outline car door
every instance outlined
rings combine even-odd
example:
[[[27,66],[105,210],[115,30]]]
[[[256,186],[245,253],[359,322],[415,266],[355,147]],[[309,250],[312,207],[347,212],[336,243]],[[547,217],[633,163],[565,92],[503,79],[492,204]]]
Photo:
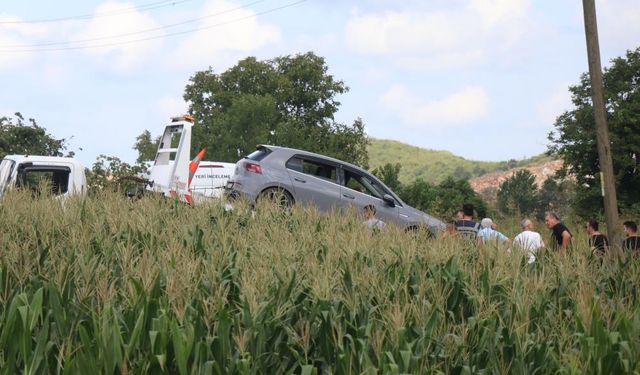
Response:
[[[341,186],[338,181],[338,167],[335,163],[317,158],[301,155],[296,155],[287,161],[286,166],[294,188],[295,197],[296,201],[304,205],[315,205],[321,212],[326,212],[339,207],[341,198]]]
[[[383,197],[386,193],[382,187],[368,174],[353,168],[347,167],[342,167],[343,175],[342,182],[343,180],[342,202],[345,206],[355,208],[358,212],[362,212],[365,206],[372,205],[376,208],[376,217],[387,223],[391,222],[398,223],[398,204],[391,205],[383,200]]]

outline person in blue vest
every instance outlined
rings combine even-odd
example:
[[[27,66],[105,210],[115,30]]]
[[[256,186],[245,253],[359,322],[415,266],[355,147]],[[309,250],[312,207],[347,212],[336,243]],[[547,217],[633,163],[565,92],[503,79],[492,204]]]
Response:
[[[459,235],[460,236],[468,240],[475,242],[478,232],[480,228],[480,224],[473,220],[474,212],[474,208],[473,204],[469,203],[464,203],[462,209],[462,219],[456,220],[456,228]]]

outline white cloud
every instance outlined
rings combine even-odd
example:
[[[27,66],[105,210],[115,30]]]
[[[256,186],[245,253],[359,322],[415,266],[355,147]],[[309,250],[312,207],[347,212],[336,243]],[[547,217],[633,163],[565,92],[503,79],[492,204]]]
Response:
[[[151,16],[137,11],[127,11],[108,17],[94,17],[88,25],[73,36],[70,40],[92,40],[79,45],[97,46],[85,50],[89,55],[99,58],[102,64],[122,71],[126,71],[142,65],[153,51],[162,43],[158,40],[151,40],[131,42],[133,40],[161,36],[162,34],[158,32],[135,34],[131,34],[146,30],[157,28],[158,24]],[[136,7],[132,3],[108,1],[97,7],[95,13],[115,13],[123,9],[130,9]],[[126,36],[117,35],[130,34]]]
[[[202,15],[213,14],[217,16],[203,21],[198,26],[200,30],[191,35],[182,42],[178,48],[177,59],[173,59],[172,63],[180,67],[194,68],[204,65],[214,65],[218,67],[231,64],[236,61],[239,55],[244,55],[266,45],[278,42],[280,38],[280,30],[275,26],[260,22],[253,10],[246,8],[237,9],[233,11],[228,11],[238,7],[238,5],[228,1],[209,0],[199,13]]]
[[[527,15],[529,0],[469,0],[451,3],[447,9],[426,10],[416,9],[352,15],[346,26],[345,37],[347,47],[360,54],[390,57],[402,67],[419,70],[428,70],[471,66],[488,60],[487,57],[513,47],[530,25]]]
[[[14,16],[2,15],[0,18],[0,68],[8,69],[22,66],[33,59],[34,53],[27,47],[30,43],[29,38],[46,35],[48,31],[47,27],[40,25],[25,23],[19,23],[23,20]]]
[[[431,126],[438,127],[446,125],[464,124],[479,119],[487,113],[489,100],[487,95],[481,87],[470,86],[463,89],[446,97],[429,101],[422,100],[414,93],[409,92],[404,85],[394,85],[381,97],[381,102],[384,108],[397,114],[406,124],[414,126]]]
[[[489,29],[496,26],[507,24],[511,24],[526,17],[526,12],[530,4],[528,0],[471,0],[468,8],[479,15],[485,29]]]

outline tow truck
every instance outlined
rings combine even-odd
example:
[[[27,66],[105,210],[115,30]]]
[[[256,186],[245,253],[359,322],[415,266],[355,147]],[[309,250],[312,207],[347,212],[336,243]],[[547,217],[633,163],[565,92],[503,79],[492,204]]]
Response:
[[[58,196],[64,199],[69,196],[74,195],[85,195],[87,184],[86,180],[85,169],[80,162],[73,158],[67,157],[24,155],[6,155],[0,163],[0,199],[8,189],[12,187],[28,188],[37,192],[40,183],[46,182],[50,188],[53,195]]]
[[[176,198],[187,203],[199,203],[203,201],[222,197],[224,188],[228,179],[234,174],[235,164],[222,162],[208,161],[203,161],[204,149],[192,160],[190,154],[192,129],[194,125],[193,117],[188,114],[171,118],[171,122],[166,125],[158,147],[157,153],[147,176],[147,190],[162,194],[167,197]]]

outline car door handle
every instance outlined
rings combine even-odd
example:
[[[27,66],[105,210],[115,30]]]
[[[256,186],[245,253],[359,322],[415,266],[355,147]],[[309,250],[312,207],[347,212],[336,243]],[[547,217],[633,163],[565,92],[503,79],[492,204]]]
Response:
[[[350,199],[355,199],[355,196],[352,196],[347,194],[343,194],[343,197]]]
[[[305,183],[306,183],[306,180],[295,177],[294,180],[298,182]]]

